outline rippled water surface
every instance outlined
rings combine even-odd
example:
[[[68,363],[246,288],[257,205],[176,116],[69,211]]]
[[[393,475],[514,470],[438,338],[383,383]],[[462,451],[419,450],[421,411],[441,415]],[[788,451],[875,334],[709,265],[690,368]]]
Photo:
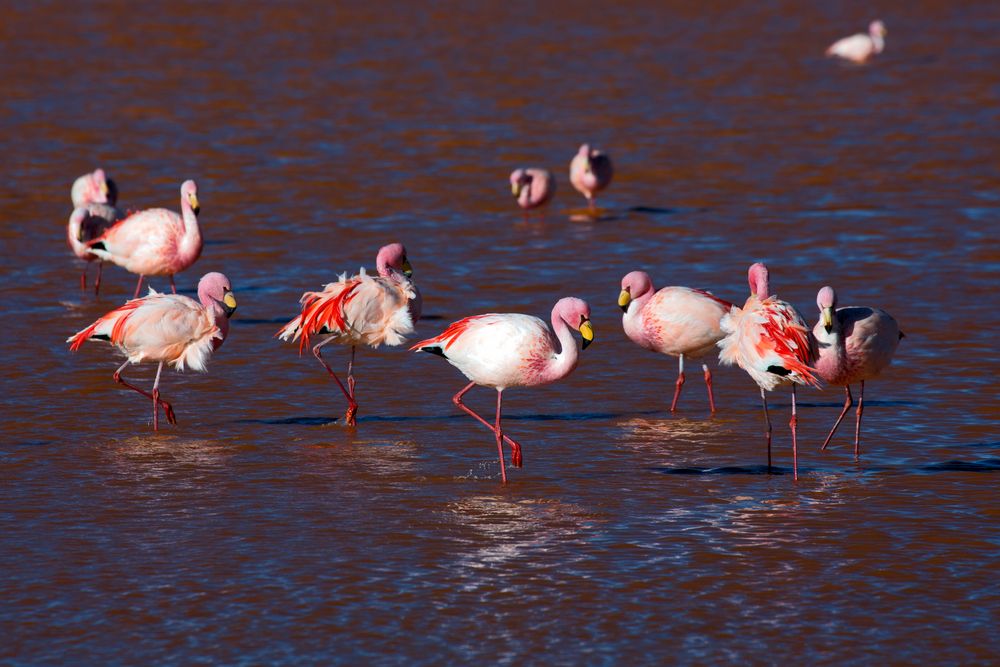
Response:
[[[824,46],[875,18],[866,3],[742,3],[636,2],[618,6],[405,3],[320,9],[305,3],[7,3],[0,27],[0,114],[5,162],[0,214],[4,267],[3,428],[0,451],[0,662],[13,664],[512,663],[988,663],[1000,649],[997,360],[1000,188],[1000,4],[880,2],[889,31],[887,53],[868,67],[843,66],[822,59]],[[622,334],[616,299],[622,274],[644,268],[660,284],[702,286],[736,302],[746,297],[746,267],[767,260],[775,289],[814,321],[817,287],[834,284],[844,302],[884,307],[907,333],[891,369],[867,386],[862,459],[853,460],[847,426],[825,453],[817,450],[843,399],[839,389],[800,391],[800,480],[792,481],[787,389],[772,395],[776,469],[767,475],[756,386],[737,368],[714,371],[718,413],[712,418],[694,365],[677,414],[668,413],[676,362],[635,347]],[[379,245],[404,241],[426,301],[417,334],[431,336],[462,315],[497,310],[546,315],[561,295],[589,300],[597,339],[571,377],[550,387],[506,393],[506,427],[524,446],[524,464],[503,487],[491,435],[450,404],[465,378],[441,360],[395,348],[358,352],[358,428],[342,426],[343,399],[315,361],[273,338],[303,293],[373,260]],[[64,244],[71,180],[99,164],[117,180],[125,207],[177,206],[180,181],[197,178],[206,246],[200,262],[177,279],[186,294],[209,269],[229,274],[241,305],[207,375],[168,372],[163,387],[181,422],[154,435],[146,402],[111,381],[119,360],[102,344],[71,354],[63,340],[130,296],[134,278],[109,267],[100,299],[78,290],[79,267]],[[618,172],[597,220],[579,216],[584,203],[565,178],[568,162],[583,140],[611,152]],[[560,190],[545,217],[522,218],[506,179],[513,166],[538,164],[556,172]],[[488,414],[493,391],[476,388],[468,402]],[[144,366],[131,376],[148,387],[155,370]],[[336,369],[346,365],[346,351],[327,349]]]

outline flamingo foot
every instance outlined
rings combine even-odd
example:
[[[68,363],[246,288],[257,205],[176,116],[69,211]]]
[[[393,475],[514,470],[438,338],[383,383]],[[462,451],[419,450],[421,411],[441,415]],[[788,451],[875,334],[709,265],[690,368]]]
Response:
[[[358,411],[358,403],[350,403],[345,414],[345,424],[348,426],[356,426],[356,415]]]
[[[511,440],[505,437],[511,445],[511,457],[512,465],[518,468],[523,467],[523,458],[521,448],[519,444]]]
[[[671,405],[670,409],[671,413],[676,412],[676,407],[681,391],[683,385],[685,381],[685,377],[683,371],[679,373],[679,374],[675,384],[675,391],[673,399]]]

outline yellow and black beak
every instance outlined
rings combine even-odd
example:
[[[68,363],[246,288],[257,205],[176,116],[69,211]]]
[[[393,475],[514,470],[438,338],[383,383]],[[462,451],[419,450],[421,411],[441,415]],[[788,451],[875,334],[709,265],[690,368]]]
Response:
[[[108,182],[102,182],[100,188],[100,189],[102,196],[106,197],[109,193],[109,187],[107,183]]]
[[[821,312],[821,321],[827,333],[828,333],[832,330],[833,320],[833,309],[830,307],[824,307]]]
[[[579,328],[582,338],[582,349],[586,349],[593,341],[594,337],[593,329],[590,320],[584,319],[581,323]]]
[[[404,258],[402,265],[402,271],[404,275],[408,278],[412,277],[413,271],[412,267],[407,258]]]
[[[234,294],[230,291],[227,290],[224,295],[222,302],[223,308],[226,316],[229,317],[234,313],[237,307],[237,303]]]
[[[631,297],[629,289],[625,287],[620,293],[618,300],[618,304],[623,312],[627,312],[629,305],[631,301]]]
[[[519,196],[521,189],[521,184],[518,182],[513,182],[511,185],[512,193],[515,197]]]
[[[192,193],[188,198],[190,205],[193,211],[197,215],[200,211],[200,207],[197,195]]]

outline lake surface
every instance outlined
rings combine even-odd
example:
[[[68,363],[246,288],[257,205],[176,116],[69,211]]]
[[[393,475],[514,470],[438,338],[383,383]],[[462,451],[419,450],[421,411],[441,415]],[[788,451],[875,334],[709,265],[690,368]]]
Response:
[[[869,67],[844,66],[821,58],[826,45],[876,19],[864,3],[693,3],[673,1],[603,6],[405,3],[320,9],[305,3],[7,3],[0,29],[0,120],[6,157],[0,209],[4,269],[3,419],[0,427],[0,662],[6,664],[342,664],[989,663],[1000,649],[1000,426],[997,385],[1000,183],[1000,3],[881,2],[888,50]],[[775,469],[767,473],[757,388],[739,368],[714,370],[718,412],[711,418],[698,368],[692,362],[677,414],[668,412],[677,362],[640,349],[625,338],[616,301],[622,275],[643,268],[657,284],[701,286],[738,303],[747,296],[746,268],[766,260],[774,289],[815,323],[817,288],[833,284],[844,305],[877,305],[894,314],[906,334],[891,368],[867,385],[861,461],[852,454],[853,411],[827,452],[818,450],[844,399],[841,388],[799,391],[800,480],[792,482],[787,388],[771,394]],[[498,310],[547,316],[558,297],[576,295],[591,303],[596,339],[571,377],[550,387],[506,392],[506,429],[524,445],[524,464],[501,486],[493,437],[449,402],[466,380],[443,360],[395,348],[357,353],[359,425],[343,427],[344,399],[314,359],[272,336],[296,311],[300,294],[373,262],[379,245],[404,242],[425,300],[418,336],[430,337],[461,316]],[[181,180],[198,180],[205,253],[177,282],[190,295],[202,273],[219,269],[232,279],[240,307],[207,375],[166,372],[162,388],[180,422],[153,434],[148,403],[110,378],[121,360],[104,344],[70,353],[64,339],[132,295],[134,277],[109,266],[99,299],[78,289],[79,265],[65,245],[71,181],[100,165],[118,182],[123,207],[177,206]],[[618,171],[596,221],[579,215],[586,202],[567,183],[568,161],[585,140],[611,153]],[[506,181],[514,166],[552,168],[560,188],[546,215],[523,218]],[[467,401],[489,416],[496,400],[492,389],[476,388]],[[326,356],[338,371],[346,366],[346,349],[327,347]],[[131,370],[134,381],[151,386],[155,367]]]

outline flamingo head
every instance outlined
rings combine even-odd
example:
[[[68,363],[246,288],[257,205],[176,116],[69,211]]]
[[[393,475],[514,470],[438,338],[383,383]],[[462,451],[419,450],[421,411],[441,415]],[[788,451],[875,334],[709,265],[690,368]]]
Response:
[[[598,152],[587,143],[583,143],[578,150],[578,156],[582,156],[585,160],[585,173],[591,173],[592,168],[591,165],[591,161]]]
[[[532,177],[528,174],[526,169],[520,168],[513,171],[510,176],[510,181],[512,190],[512,194],[516,197],[520,197],[522,190],[530,185],[532,181]]]
[[[204,275],[199,282],[198,287],[199,300],[207,307],[216,303],[222,310],[228,319],[238,307],[229,279],[223,274],[218,272],[211,272]]]
[[[748,273],[748,277],[751,293],[755,295],[761,300],[766,299],[770,295],[769,288],[769,273],[765,263],[759,262],[750,266]]]
[[[384,246],[379,250],[376,261],[377,272],[380,276],[387,277],[394,273],[400,273],[409,279],[412,276],[413,270],[407,258],[405,247],[400,243],[393,243]]]
[[[593,341],[594,335],[590,319],[590,307],[584,300],[574,297],[566,297],[559,300],[553,308],[553,321],[557,318],[561,319],[574,329],[580,332],[582,339],[582,348],[586,349]]]
[[[197,187],[194,180],[186,180],[181,187],[181,194],[182,204],[186,204],[193,212],[196,216],[200,211],[200,206],[197,195]]]
[[[640,271],[633,271],[622,278],[621,285],[621,291],[618,300],[618,304],[623,312],[627,312],[631,302],[645,295],[653,290],[653,285],[650,277],[646,272]]]
[[[869,28],[869,34],[874,39],[875,37],[884,38],[888,34],[884,23],[880,20],[875,20],[870,23]]]
[[[90,179],[91,181],[92,199],[94,203],[107,203],[114,204],[114,200],[110,197],[110,187],[109,182],[103,169],[99,168],[92,172]]]
[[[837,302],[836,294],[833,288],[829,286],[824,286],[819,291],[817,295],[817,306],[819,307],[821,315],[821,321],[827,333],[831,332],[834,322],[834,312]]]

